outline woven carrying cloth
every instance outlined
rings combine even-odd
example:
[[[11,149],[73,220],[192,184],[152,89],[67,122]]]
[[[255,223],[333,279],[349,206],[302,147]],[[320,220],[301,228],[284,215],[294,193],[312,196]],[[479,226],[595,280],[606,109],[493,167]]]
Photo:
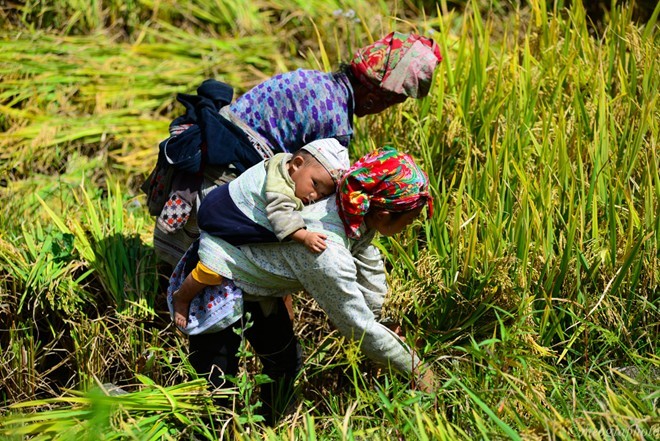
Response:
[[[243,300],[242,291],[230,280],[224,279],[222,285],[212,285],[205,288],[191,301],[188,316],[188,323],[186,328],[177,327],[186,334],[193,335],[217,332],[226,328],[240,319],[243,313]],[[168,307],[173,321],[174,313],[172,295],[179,288],[190,271],[197,264],[197,246],[192,246],[181,259],[171,275],[167,295]]]

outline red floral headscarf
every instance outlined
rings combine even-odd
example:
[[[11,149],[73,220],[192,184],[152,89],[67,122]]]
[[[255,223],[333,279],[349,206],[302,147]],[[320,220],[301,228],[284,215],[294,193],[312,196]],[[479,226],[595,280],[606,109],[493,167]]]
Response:
[[[382,90],[414,98],[422,98],[428,94],[435,68],[442,59],[438,46],[433,40],[414,34],[405,34],[393,32],[370,45],[358,50],[350,64],[351,70],[360,83],[372,89],[378,88]]]
[[[428,214],[431,218],[433,209],[432,198],[428,191],[429,183],[427,175],[414,161],[408,154],[401,153],[391,147],[385,147],[360,158],[352,167],[347,170],[338,183],[337,198],[338,210],[348,236],[354,238],[360,238],[359,230],[364,218],[371,206],[394,212],[408,211],[427,204],[429,208]]]

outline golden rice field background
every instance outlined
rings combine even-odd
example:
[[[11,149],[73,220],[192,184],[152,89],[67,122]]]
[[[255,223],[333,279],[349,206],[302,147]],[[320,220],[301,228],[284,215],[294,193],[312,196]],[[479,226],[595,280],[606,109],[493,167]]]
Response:
[[[580,1],[231,0],[33,0],[0,4],[0,439],[85,439],[468,439],[658,439],[660,435],[660,310],[660,110],[660,39],[657,2],[590,2],[586,11]],[[153,224],[138,188],[155,162],[158,142],[166,136],[168,123],[181,112],[176,93],[191,93],[210,76],[232,84],[237,95],[275,73],[302,67],[334,70],[357,49],[392,30],[415,31],[438,40],[444,57],[429,97],[356,122],[356,138],[350,152],[353,159],[386,142],[414,155],[432,178],[437,214],[396,237],[378,240],[387,262],[392,290],[386,306],[439,377],[438,389],[427,395],[416,390],[407,379],[384,374],[334,331],[312,299],[296,294],[296,327],[304,348],[305,366],[299,380],[300,402],[280,425],[268,429],[259,422],[253,374],[259,371],[249,356],[232,389],[234,408],[221,410],[187,363],[185,339],[170,326],[159,291],[151,238]]]

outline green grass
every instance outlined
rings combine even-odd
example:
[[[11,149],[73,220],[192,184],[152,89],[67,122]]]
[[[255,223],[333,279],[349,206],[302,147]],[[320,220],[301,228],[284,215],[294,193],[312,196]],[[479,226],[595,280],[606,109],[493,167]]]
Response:
[[[645,24],[633,21],[633,8],[615,6],[596,27],[578,1],[568,10],[560,2],[528,1],[517,9],[504,2],[441,2],[419,9],[410,3],[272,0],[263,3],[191,0],[183,2],[60,2],[34,1],[4,10],[0,64],[0,374],[0,436],[10,439],[72,439],[99,432],[113,439],[287,439],[656,439],[660,434],[658,379],[660,375],[660,147],[658,6]],[[168,122],[182,111],[174,99],[177,92],[191,92],[208,76],[232,82],[238,94],[276,72],[303,67],[333,69],[355,49],[392,29],[434,33],[444,57],[428,99],[406,103],[379,116],[357,120],[353,159],[385,142],[416,156],[429,174],[435,198],[435,214],[396,237],[377,241],[388,263],[392,291],[387,301],[387,314],[402,320],[408,338],[436,371],[441,383],[433,394],[417,392],[407,380],[378,369],[334,332],[312,300],[298,296],[296,324],[306,352],[299,407],[276,428],[262,428],[253,414],[256,404],[249,380],[257,367],[247,361],[237,385],[232,412],[219,412],[186,361],[185,341],[170,328],[158,290],[151,238],[153,224],[138,188],[154,163],[157,143],[166,136]],[[97,386],[113,382],[130,393],[109,396]]]

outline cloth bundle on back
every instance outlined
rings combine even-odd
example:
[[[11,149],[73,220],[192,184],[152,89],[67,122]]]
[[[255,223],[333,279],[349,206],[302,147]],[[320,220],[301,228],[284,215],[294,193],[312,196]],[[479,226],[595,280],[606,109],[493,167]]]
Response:
[[[173,121],[170,126],[170,137],[160,143],[158,160],[154,170],[142,187],[148,197],[147,205],[151,214],[157,216],[157,226],[171,234],[183,227],[187,221],[192,210],[203,175],[203,168],[208,165],[230,165],[240,172],[263,159],[252,147],[248,137],[235,126],[220,116],[220,109],[230,104],[233,97],[233,90],[229,85],[209,78],[197,88],[197,95],[178,94],[176,99],[186,107],[186,113]]]

